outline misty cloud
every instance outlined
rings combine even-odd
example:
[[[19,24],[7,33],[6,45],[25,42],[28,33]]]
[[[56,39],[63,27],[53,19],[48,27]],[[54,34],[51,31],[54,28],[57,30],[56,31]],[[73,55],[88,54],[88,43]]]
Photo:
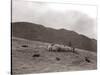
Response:
[[[69,30],[73,30],[81,34],[83,34],[87,36],[92,38],[96,38],[96,22],[95,18],[91,18],[91,16],[88,16],[90,15],[83,12],[82,11],[77,9],[78,10],[71,9],[67,7],[69,6],[65,6],[68,4],[58,4],[54,6],[54,9],[53,7],[54,3],[53,5],[51,4],[53,6],[50,6],[50,3],[36,2],[20,1],[15,1],[17,0],[13,1],[12,12],[12,21],[15,22],[22,21],[31,22],[44,25],[44,26],[49,27],[55,28],[57,29],[64,28]],[[75,7],[75,6],[72,5],[72,7],[76,8]],[[62,6],[66,8],[64,8],[60,7]],[[57,5],[57,9],[56,7]],[[61,8],[58,8],[59,7]]]

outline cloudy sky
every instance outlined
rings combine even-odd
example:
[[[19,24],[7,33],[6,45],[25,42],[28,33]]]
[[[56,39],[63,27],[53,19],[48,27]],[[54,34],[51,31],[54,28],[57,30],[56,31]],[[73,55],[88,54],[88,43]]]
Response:
[[[83,34],[91,38],[95,38],[96,40],[97,36],[96,35],[97,31],[96,33],[97,29],[96,31],[97,27],[96,24],[97,10],[96,6],[83,5],[69,4],[51,3],[41,2],[37,2],[25,0],[13,0],[12,3],[12,22],[30,22],[34,23],[41,24],[47,27],[51,27],[57,29],[64,28],[66,29],[75,31],[80,34]]]

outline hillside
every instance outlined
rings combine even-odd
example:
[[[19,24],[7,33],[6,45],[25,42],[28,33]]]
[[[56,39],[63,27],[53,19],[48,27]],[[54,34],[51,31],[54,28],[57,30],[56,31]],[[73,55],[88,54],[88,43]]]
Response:
[[[13,75],[24,74],[35,73],[39,73],[54,72],[71,71],[88,70],[95,70],[97,67],[97,61],[96,57],[97,57],[95,52],[87,51],[80,49],[76,49],[76,52],[78,53],[74,53],[71,51],[70,50],[66,52],[49,52],[47,48],[47,46],[51,43],[42,42],[38,41],[34,41],[28,40],[22,38],[12,37],[12,71]],[[32,56],[37,54],[39,54],[39,56],[38,57],[34,57]],[[87,62],[86,60],[86,56],[87,58],[90,62]]]
[[[14,22],[16,23],[12,23],[12,36],[23,38],[30,40],[36,40],[46,42],[56,43],[68,45],[70,41],[72,44],[72,46],[78,48],[87,50],[91,51],[95,51],[96,53],[97,49],[97,43],[96,43],[97,41],[93,39],[91,39],[83,35],[76,33],[76,32],[63,29],[58,29],[60,30],[45,27],[41,25],[32,23],[24,22]]]

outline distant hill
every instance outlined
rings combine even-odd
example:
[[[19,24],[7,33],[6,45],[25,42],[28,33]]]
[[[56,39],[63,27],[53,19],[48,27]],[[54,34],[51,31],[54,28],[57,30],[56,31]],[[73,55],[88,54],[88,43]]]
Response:
[[[12,23],[12,36],[23,38],[31,40],[35,40],[54,43],[64,44],[68,45],[70,41],[72,44],[72,46],[77,48],[84,49],[92,51],[95,51],[96,53],[97,49],[97,41],[95,39],[91,39],[83,35],[76,33],[76,32],[63,29],[59,29],[59,30],[51,28],[48,28],[41,25],[32,23],[24,22],[14,22],[16,23]]]

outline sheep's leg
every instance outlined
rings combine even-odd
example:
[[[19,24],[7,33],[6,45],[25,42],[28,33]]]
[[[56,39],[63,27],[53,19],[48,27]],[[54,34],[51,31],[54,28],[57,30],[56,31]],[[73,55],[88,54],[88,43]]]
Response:
[[[75,48],[72,48],[72,52],[75,53]]]

